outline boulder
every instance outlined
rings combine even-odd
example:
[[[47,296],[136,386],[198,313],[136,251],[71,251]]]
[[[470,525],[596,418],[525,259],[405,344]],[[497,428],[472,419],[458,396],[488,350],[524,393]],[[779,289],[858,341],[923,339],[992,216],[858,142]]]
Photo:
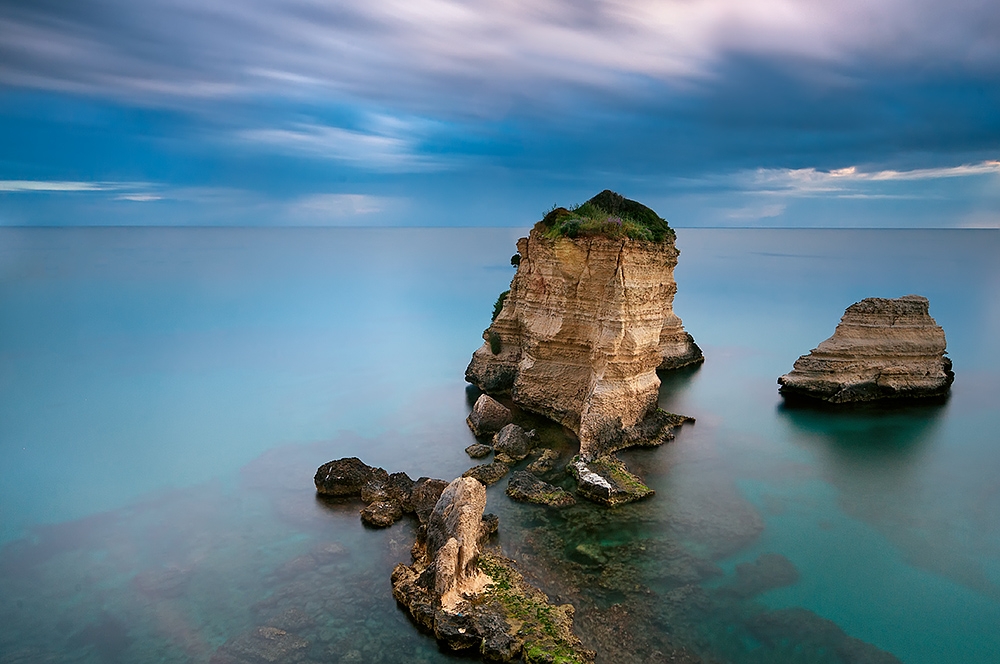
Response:
[[[495,434],[493,440],[493,449],[498,453],[505,454],[515,461],[520,461],[527,457],[533,446],[533,440],[527,434],[524,429],[515,424],[511,423],[506,425]]]
[[[364,522],[376,527],[388,527],[394,523],[403,516],[403,511],[400,504],[394,501],[375,501],[360,511],[361,517]]]
[[[315,488],[319,494],[337,497],[360,497],[363,486],[373,480],[387,481],[389,476],[385,469],[369,466],[355,457],[350,457],[328,462],[319,467],[314,477]]]
[[[482,394],[476,401],[470,414],[467,419],[467,423],[475,436],[489,435],[498,431],[511,422],[513,418],[511,411],[505,406],[495,399],[486,394]]]
[[[432,511],[444,489],[448,486],[448,482],[443,480],[421,477],[416,482],[411,493],[411,507],[421,523],[426,523]]]

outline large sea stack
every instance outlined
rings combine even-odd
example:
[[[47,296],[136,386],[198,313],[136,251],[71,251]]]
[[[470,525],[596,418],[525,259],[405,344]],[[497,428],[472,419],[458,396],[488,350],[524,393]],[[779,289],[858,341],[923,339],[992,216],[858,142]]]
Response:
[[[846,403],[890,399],[940,397],[947,394],[954,379],[951,360],[945,356],[946,342],[944,331],[929,314],[928,300],[923,296],[909,295],[898,299],[868,298],[848,307],[833,335],[808,354],[800,357],[795,363],[791,372],[779,378],[780,392],[787,397],[805,397],[833,403]]]
[[[466,379],[487,393],[508,394],[519,407],[547,416],[577,433],[582,457],[594,458],[631,445],[660,442],[674,422],[657,408],[658,368],[671,369],[703,361],[702,353],[671,307],[677,289],[673,274],[679,253],[674,244],[674,231],[651,209],[607,190],[572,211],[560,207],[552,211],[518,242],[517,270],[509,291],[466,372]]]

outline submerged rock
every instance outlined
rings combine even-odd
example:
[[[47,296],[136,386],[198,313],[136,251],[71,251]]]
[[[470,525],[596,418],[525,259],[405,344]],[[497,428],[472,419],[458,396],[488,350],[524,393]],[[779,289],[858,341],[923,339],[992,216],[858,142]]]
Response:
[[[555,462],[559,459],[560,455],[558,451],[551,449],[543,449],[536,460],[533,460],[526,468],[527,471],[535,475],[544,475],[552,471],[555,467]]]
[[[467,423],[475,436],[492,434],[498,431],[511,422],[513,418],[512,411],[495,399],[484,393],[476,401],[470,414],[467,418]]]
[[[869,298],[848,307],[833,335],[795,362],[791,372],[779,378],[780,392],[787,397],[805,397],[833,403],[863,402],[884,399],[940,397],[947,394],[954,379],[951,360],[946,356],[945,333],[929,314],[928,300],[922,296],[910,295],[896,299]]]
[[[776,553],[764,553],[752,562],[741,563],[736,566],[736,578],[735,582],[724,588],[724,592],[741,597],[751,597],[766,591],[795,584],[799,579],[799,572],[793,563],[785,557]]]
[[[673,275],[679,253],[674,244],[674,233],[653,210],[606,190],[587,203],[595,210],[608,212],[592,233],[582,226],[576,231],[556,211],[537,224],[517,245],[520,259],[509,293],[466,371],[466,379],[488,393],[509,393],[515,404],[559,422],[579,435],[581,456],[594,458],[634,444],[664,442],[672,422],[656,417],[660,367],[673,368],[702,361],[702,355],[672,309],[676,286]],[[639,217],[649,222],[656,233],[622,231]]]
[[[611,506],[639,500],[656,493],[630,472],[620,459],[610,455],[589,461],[576,457],[566,468],[577,481],[579,494],[592,501]]]
[[[509,471],[509,466],[501,461],[496,460],[490,463],[475,466],[464,473],[462,477],[473,478],[488,486],[497,482],[505,476]]]
[[[593,662],[594,653],[585,649],[572,631],[573,608],[569,605],[557,606],[550,604],[544,593],[528,585],[514,569],[510,561],[480,548],[497,521],[483,516],[486,500],[485,486],[473,478],[460,478],[448,485],[435,506],[426,527],[426,535],[413,546],[413,565],[398,564],[392,574],[393,597],[407,610],[418,625],[433,633],[442,645],[453,651],[479,654],[488,661],[504,662],[522,659],[527,662],[559,662],[585,664]]]
[[[280,662],[296,663],[305,660],[308,641],[282,629],[270,626],[262,626],[235,637],[223,644],[211,657],[210,664],[270,664]]]
[[[561,488],[548,483],[525,471],[515,471],[511,476],[505,493],[511,498],[518,501],[557,507],[564,507],[575,504],[575,500],[572,495]]]
[[[465,448],[465,451],[471,458],[476,459],[482,458],[487,456],[493,452],[493,448],[488,445],[479,443],[475,443]]]

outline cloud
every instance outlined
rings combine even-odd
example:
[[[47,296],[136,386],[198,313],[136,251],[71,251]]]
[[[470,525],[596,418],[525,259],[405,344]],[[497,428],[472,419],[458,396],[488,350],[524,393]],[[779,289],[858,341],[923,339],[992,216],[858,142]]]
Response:
[[[444,165],[442,161],[419,154],[417,142],[412,136],[392,135],[388,132],[382,133],[371,133],[318,124],[298,123],[285,128],[267,128],[236,131],[236,138],[241,141],[263,145],[288,154],[341,161],[359,167],[377,171],[398,172],[415,172],[439,169]],[[399,133],[400,127],[383,118],[381,124],[389,124],[392,133]]]
[[[25,180],[0,180],[0,192],[34,193],[55,192],[84,192],[105,191],[119,189],[123,185],[112,183],[86,182],[76,181],[47,181]]]
[[[954,67],[997,70],[1000,45],[995,38],[1000,12],[995,3],[978,0],[957,0],[945,6],[931,0],[844,0],[834,3],[817,0],[666,0],[654,3],[641,0],[512,0],[474,4],[458,0],[390,0],[374,3],[319,0],[258,0],[236,3],[225,0],[78,1],[70,4],[5,0],[0,3],[0,79],[5,84],[106,95],[122,99],[207,98],[265,95],[298,96],[307,95],[392,101],[406,107],[491,115],[506,113],[509,105],[551,98],[553,90],[577,87],[640,95],[644,79],[681,84],[713,77],[716,64],[735,53],[783,60],[928,68],[944,71]]]
[[[1000,161],[988,160],[980,163],[946,167],[915,169],[906,171],[892,170],[866,171],[854,166],[824,171],[813,168],[791,169],[758,169],[742,172],[731,176],[736,188],[752,191],[785,194],[810,195],[824,195],[849,190],[855,185],[870,183],[886,183],[896,181],[934,180],[993,175],[1000,175]],[[844,194],[854,197],[876,197],[880,194]]]

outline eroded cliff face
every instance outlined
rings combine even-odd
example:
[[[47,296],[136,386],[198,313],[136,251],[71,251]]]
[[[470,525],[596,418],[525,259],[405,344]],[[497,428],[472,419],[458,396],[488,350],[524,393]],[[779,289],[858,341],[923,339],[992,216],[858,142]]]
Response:
[[[950,359],[944,356],[946,343],[944,331],[929,314],[928,300],[922,296],[910,295],[897,299],[869,298],[848,307],[833,335],[794,363],[792,371],[778,379],[781,393],[787,396],[804,396],[835,403],[869,401],[881,399],[934,397],[946,395],[954,378]]]
[[[657,420],[658,367],[674,368],[702,361],[701,352],[671,308],[676,290],[673,272],[679,254],[671,239],[660,242],[599,236],[549,238],[537,227],[517,244],[521,260],[501,312],[484,335],[486,342],[474,354],[465,379],[489,393],[509,393],[516,404],[566,425],[580,436],[582,456],[592,458],[633,444],[654,443],[666,423]]]

